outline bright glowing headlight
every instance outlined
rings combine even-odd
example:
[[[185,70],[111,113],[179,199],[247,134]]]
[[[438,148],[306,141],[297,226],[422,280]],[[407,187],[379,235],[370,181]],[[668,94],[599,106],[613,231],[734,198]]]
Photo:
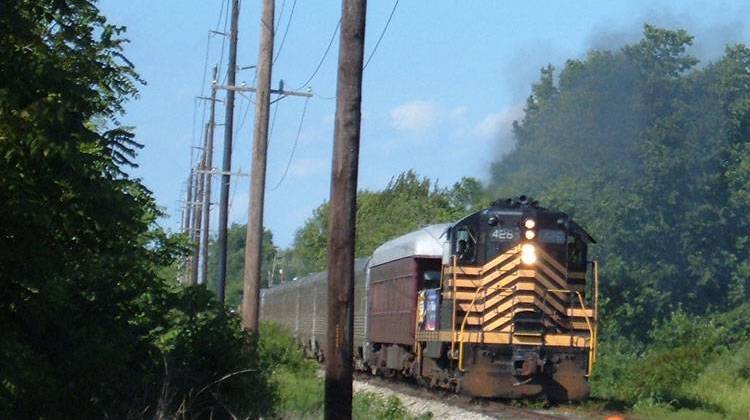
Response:
[[[536,225],[534,220],[532,219],[527,219],[525,222],[524,226],[528,229],[533,229],[535,226]]]
[[[527,240],[531,240],[535,238],[535,232],[531,230],[529,230],[525,232],[525,237]]]
[[[524,264],[531,265],[536,262],[537,258],[534,245],[530,244],[523,244],[521,251],[521,259]]]

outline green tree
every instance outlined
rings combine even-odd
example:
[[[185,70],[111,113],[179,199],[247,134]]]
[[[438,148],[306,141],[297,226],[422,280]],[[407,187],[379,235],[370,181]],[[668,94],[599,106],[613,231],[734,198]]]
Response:
[[[241,303],[244,279],[244,271],[246,235],[246,225],[233,224],[228,228],[227,237],[227,267],[225,296],[227,305],[231,308],[237,308]],[[278,251],[273,242],[273,233],[264,227],[262,244],[261,275],[261,287],[267,287]],[[214,239],[209,246],[208,288],[215,291],[217,286],[218,266],[218,245]],[[278,271],[274,277],[278,282]]]
[[[680,308],[690,314],[702,314],[727,309],[748,299],[747,182],[747,167],[750,84],[747,48],[741,45],[728,47],[723,57],[698,69],[697,60],[686,52],[693,38],[684,31],[671,31],[645,25],[643,39],[618,51],[590,51],[584,60],[569,60],[556,78],[551,67],[545,68],[527,103],[525,115],[514,127],[518,148],[493,165],[491,189],[498,196],[528,192],[540,198],[543,203],[569,211],[600,240],[595,255],[603,260],[603,318],[608,326],[603,332],[622,333],[648,339],[646,326]]]
[[[377,192],[364,190],[358,192],[357,203],[356,240],[355,254],[359,257],[371,255],[377,247],[392,238],[430,224],[453,221],[473,210],[479,208],[484,199],[484,192],[480,182],[473,178],[464,178],[449,188],[442,188],[428,178],[421,178],[413,171],[406,171],[391,180],[383,191]],[[292,248],[284,254],[283,262],[291,274],[297,276],[325,269],[327,261],[327,243],[329,204],[325,202],[313,211],[313,216],[297,231]]]
[[[130,131],[118,125],[124,102],[137,96],[138,75],[123,54],[122,28],[108,23],[91,0],[21,0],[0,2],[0,201],[4,204],[0,231],[0,418],[124,418],[176,413],[179,406],[193,415],[201,410],[222,416],[229,410],[255,417],[269,413],[273,397],[256,357],[256,349],[233,318],[199,288],[178,288],[159,278],[185,249],[183,238],[167,235],[156,223],[159,212],[150,192],[137,180],[126,176],[140,146]],[[213,382],[229,373],[247,368],[252,370],[217,384]],[[238,399],[239,391],[250,392],[245,399]],[[222,358],[208,357],[221,352]]]

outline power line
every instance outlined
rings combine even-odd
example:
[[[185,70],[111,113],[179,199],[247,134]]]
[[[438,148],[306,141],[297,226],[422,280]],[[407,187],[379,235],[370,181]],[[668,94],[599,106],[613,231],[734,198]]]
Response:
[[[272,139],[274,129],[278,110],[278,105],[279,101],[278,100],[274,102],[274,107],[271,122],[269,133],[269,139]]]
[[[210,45],[211,37],[210,31],[207,35],[206,48],[204,60],[202,80],[201,83],[201,92],[200,96],[205,96],[205,86],[206,82],[207,70],[209,58]]]
[[[228,0],[224,0],[221,5],[220,12],[219,10],[219,15],[215,29],[218,31],[220,25],[223,17],[225,18],[225,23],[226,21],[226,15],[224,14],[224,10],[226,9],[228,10],[227,6]],[[225,26],[226,28],[226,23]]]
[[[277,101],[273,101],[274,106],[271,121],[268,138],[269,136],[269,143],[271,143],[276,120],[276,118],[278,111],[278,105],[279,99],[275,100]],[[245,215],[245,220],[247,220],[249,216],[249,206],[246,210]],[[283,100],[284,97],[279,98]]]
[[[315,69],[304,84],[295,90],[300,90],[308,86],[313,79],[317,74],[325,60],[330,50],[341,25],[341,19],[339,19],[337,24],[332,34],[328,44],[324,52]]]
[[[275,57],[273,59],[271,64],[275,64],[283,48],[290,28],[296,5],[297,1],[298,0],[294,0],[291,8],[289,18],[288,17],[286,28]]]
[[[304,120],[309,100],[309,98],[306,98],[304,104],[303,110],[301,116],[295,140],[286,166],[284,172],[282,176],[275,186],[270,189],[270,191],[274,191],[282,184],[286,177],[291,164],[299,141]]]
[[[286,0],[283,0],[282,3],[279,14],[278,19],[274,28],[274,33],[276,33],[281,23],[282,18],[284,13],[285,8]]]
[[[394,4],[388,19],[385,26],[378,39],[373,49],[364,64],[363,69],[367,67],[370,61],[373,57],[379,46],[385,34],[394,15],[399,2],[399,0],[396,0]]]
[[[239,125],[239,127],[237,131],[239,131],[243,128],[249,113],[249,109],[251,108],[250,104],[256,103],[242,92],[238,92],[240,95],[242,97],[249,102],[246,108],[241,121]]]
[[[223,64],[224,53],[227,37],[227,36],[231,34],[227,34],[227,26],[229,22],[229,15],[230,9],[228,5],[229,0],[226,0],[227,6],[226,8],[222,3],[222,9],[224,12],[224,23],[222,31],[223,36],[222,37],[221,47],[219,57],[218,68],[221,69]],[[219,21],[217,21],[216,32],[218,32],[219,27],[221,20],[221,9],[220,14]],[[225,83],[227,78],[227,73],[224,73],[224,78],[222,83]]]

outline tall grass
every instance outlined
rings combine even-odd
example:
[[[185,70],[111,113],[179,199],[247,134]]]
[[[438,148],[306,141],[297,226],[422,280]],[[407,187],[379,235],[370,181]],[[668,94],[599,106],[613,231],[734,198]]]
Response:
[[[271,379],[278,391],[276,411],[278,418],[291,419],[319,419],[323,417],[324,401],[324,387],[317,363],[305,358],[289,332],[277,324],[271,323],[262,323],[260,330],[260,348],[264,366],[271,370]],[[397,397],[393,396],[387,398],[371,392],[356,392],[353,398],[352,411],[354,419],[377,419],[388,420],[411,419],[431,419],[431,414],[416,417],[411,416]]]
[[[750,341],[734,352],[721,355],[706,367],[696,380],[684,386],[684,394],[706,405],[714,408],[729,418],[750,419]]]

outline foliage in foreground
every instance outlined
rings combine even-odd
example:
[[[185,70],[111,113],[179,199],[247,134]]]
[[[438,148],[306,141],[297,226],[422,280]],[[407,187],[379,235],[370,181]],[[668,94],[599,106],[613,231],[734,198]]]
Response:
[[[750,303],[729,312],[705,317],[689,316],[678,312],[651,332],[652,341],[647,345],[610,340],[604,343],[592,382],[594,395],[600,398],[622,401],[632,406],[635,412],[650,417],[649,413],[663,412],[682,416],[705,413],[732,418],[746,418],[750,411]]]
[[[260,325],[260,346],[264,362],[272,374],[273,382],[278,388],[278,403],[276,413],[283,418],[306,419],[322,418],[324,405],[324,387],[318,364],[305,357],[289,332],[278,324],[267,322]],[[387,398],[371,392],[356,392],[353,398],[352,407],[354,419],[378,419],[389,420],[412,419],[399,399],[393,396]],[[431,418],[430,414],[419,418]]]
[[[124,102],[136,96],[140,80],[130,62],[123,55],[123,28],[109,24],[92,2],[84,0],[23,0],[0,2],[0,81],[0,201],[4,206],[0,230],[0,418],[67,418],[226,417],[232,414],[255,417],[273,412],[274,392],[259,361],[257,346],[239,327],[238,322],[203,289],[178,288],[162,276],[187,247],[182,239],[164,233],[156,223],[160,213],[149,190],[126,174],[140,147],[130,131],[118,125]]]

